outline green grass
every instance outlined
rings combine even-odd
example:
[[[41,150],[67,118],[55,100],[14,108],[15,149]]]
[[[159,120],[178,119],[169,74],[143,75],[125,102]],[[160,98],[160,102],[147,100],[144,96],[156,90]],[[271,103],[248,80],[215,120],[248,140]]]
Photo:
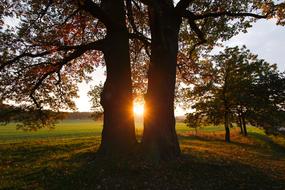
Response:
[[[102,130],[102,126],[103,126],[102,122],[95,122],[92,120],[65,120],[56,124],[55,129],[41,129],[37,131],[33,131],[29,132],[29,131],[16,130],[16,123],[11,123],[5,126],[0,126],[0,142],[2,141],[8,142],[22,140],[33,140],[37,139],[56,138],[62,138],[88,136],[100,135]],[[222,131],[225,129],[221,126],[209,126],[198,129],[199,132],[213,132]],[[186,132],[194,132],[194,129],[189,128],[183,123],[177,123],[176,127],[177,133]],[[143,124],[140,122],[136,122],[136,131],[137,135],[141,135],[143,128]]]
[[[60,122],[57,124],[55,129],[41,129],[37,131],[33,131],[29,132],[29,131],[16,130],[16,124],[14,123],[9,124],[6,126],[0,126],[0,142],[3,141],[7,142],[23,140],[33,140],[37,139],[56,138],[69,138],[85,136],[89,136],[100,135],[102,130],[102,123],[100,122],[95,122],[92,120],[66,120],[62,122]]]
[[[223,127],[214,127],[210,126],[200,129],[196,136],[193,130],[188,128],[182,122],[176,125],[182,151],[182,157],[177,160],[170,162],[155,163],[143,161],[139,157],[135,157],[131,160],[117,160],[98,157],[96,152],[100,143],[100,136],[102,128],[102,123],[90,121],[66,121],[59,124],[55,130],[51,131],[45,129],[37,132],[24,132],[15,130],[15,124],[0,127],[0,189],[129,189],[281,189],[285,189],[285,139],[281,137],[267,136],[260,129],[249,127],[249,137],[240,136],[237,129],[232,129],[232,143],[228,144],[223,141]],[[136,131],[140,135],[142,130],[140,122]]]

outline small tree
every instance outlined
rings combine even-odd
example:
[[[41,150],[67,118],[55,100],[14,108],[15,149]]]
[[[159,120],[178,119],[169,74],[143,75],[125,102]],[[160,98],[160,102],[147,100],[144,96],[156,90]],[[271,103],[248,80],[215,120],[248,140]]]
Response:
[[[254,125],[273,130],[275,126],[282,122],[284,113],[285,94],[284,90],[285,85],[284,75],[279,73],[275,65],[271,65],[263,60],[259,60],[256,55],[252,54],[244,47],[241,48],[236,47],[232,48],[227,48],[218,55],[211,56],[207,62],[209,66],[201,69],[199,73],[196,77],[196,82],[193,90],[188,93],[188,98],[196,103],[192,107],[196,109],[197,113],[205,116],[211,124],[224,123],[226,133],[225,140],[230,143],[230,127],[234,121],[238,123],[243,134],[247,135],[246,121],[250,121]]]
[[[187,125],[188,127],[196,129],[195,130],[195,135],[197,135],[197,130],[200,126],[201,128],[202,122],[202,118],[200,114],[194,113],[187,113],[186,116],[185,121],[184,121]]]
[[[92,113],[91,117],[95,120],[102,118],[103,114],[103,108],[101,104],[101,97],[103,89],[103,85],[104,84],[100,83],[97,85],[93,86],[89,92],[88,91],[88,96],[91,98],[90,101],[92,105],[91,109],[93,113]]]

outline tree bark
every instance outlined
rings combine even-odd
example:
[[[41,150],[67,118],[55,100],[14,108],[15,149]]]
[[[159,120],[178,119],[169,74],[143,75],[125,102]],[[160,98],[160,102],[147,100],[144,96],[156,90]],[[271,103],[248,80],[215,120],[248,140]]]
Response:
[[[238,115],[238,124],[240,128],[240,134],[241,134],[245,135],[244,134],[242,123],[242,120],[240,115]]]
[[[242,115],[242,123],[244,134],[244,136],[247,136],[247,129],[246,124],[245,117],[246,116]]]
[[[153,1],[151,6],[149,8],[150,26],[152,39],[151,46],[151,61],[148,72],[148,89],[145,97],[146,109],[144,116],[144,129],[142,142],[145,152],[153,159],[172,159],[180,155],[180,149],[177,136],[175,129],[174,102],[176,75],[176,67],[178,47],[178,38],[179,28],[181,21],[175,14],[173,4],[166,1],[162,2]]]
[[[136,144],[135,129],[134,122],[133,109],[132,85],[131,78],[131,71],[129,49],[129,45],[128,32],[126,26],[125,19],[124,0],[104,0],[102,3],[102,7],[109,15],[116,25],[107,31],[107,44],[104,50],[104,55],[107,71],[107,76],[101,96],[101,103],[104,109],[104,120],[101,144],[99,151],[104,154],[119,154],[123,155],[132,152],[133,148]]]
[[[229,143],[230,141],[230,135],[229,120],[229,113],[226,109],[224,116],[224,120],[225,134],[225,141]]]

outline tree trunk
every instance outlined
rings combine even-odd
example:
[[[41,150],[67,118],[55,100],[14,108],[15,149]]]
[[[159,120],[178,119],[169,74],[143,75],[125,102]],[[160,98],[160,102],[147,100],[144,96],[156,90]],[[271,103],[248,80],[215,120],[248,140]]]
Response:
[[[153,6],[149,7],[150,25],[152,38],[151,49],[151,61],[148,72],[148,89],[145,97],[146,107],[146,111],[144,115],[144,129],[142,142],[145,152],[153,159],[172,159],[180,155],[180,149],[177,136],[175,129],[174,102],[176,75],[176,68],[178,45],[178,38],[179,26],[181,22],[178,17],[174,14],[174,10],[173,3],[161,2],[153,1]]]
[[[238,115],[238,124],[240,128],[240,134],[244,134],[242,123],[242,120],[240,115]]]
[[[224,119],[225,135],[225,140],[228,144],[230,141],[230,136],[229,119],[230,119],[229,117],[230,111],[228,103],[228,100],[226,95],[228,91],[228,76],[229,72],[228,69],[230,68],[226,67],[225,69],[224,78],[224,84],[222,93],[223,97],[224,115]]]
[[[99,151],[104,154],[119,154],[123,155],[132,151],[136,143],[133,109],[132,85],[131,80],[131,72],[129,50],[129,45],[128,32],[126,28],[125,20],[124,1],[122,0],[104,0],[102,3],[104,9],[114,21],[116,24],[114,27],[107,31],[107,44],[104,50],[104,55],[107,71],[107,76],[101,96],[101,103],[104,109],[104,120],[101,144]]]
[[[246,116],[242,115],[242,122],[244,134],[244,136],[247,136],[247,129],[246,124],[245,117]]]
[[[229,120],[229,113],[226,109],[224,117],[225,136],[225,140],[226,142],[230,142],[230,135]]]

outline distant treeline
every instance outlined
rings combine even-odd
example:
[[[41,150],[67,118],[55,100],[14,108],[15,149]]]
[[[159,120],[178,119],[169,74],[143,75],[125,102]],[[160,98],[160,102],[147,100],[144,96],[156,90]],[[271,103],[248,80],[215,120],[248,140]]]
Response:
[[[16,107],[12,105],[0,103],[0,123],[8,123],[12,121],[16,122],[20,120],[18,119],[21,118],[25,116],[29,117],[36,114],[33,112],[24,110],[18,107]],[[47,114],[47,113],[55,115],[57,115],[59,120],[87,120],[91,119],[97,121],[102,121],[103,119],[103,113],[101,112],[51,112],[53,111],[44,110],[43,112]],[[176,122],[184,122],[185,118],[185,116],[177,116],[176,118]]]
[[[81,120],[94,119],[94,113],[92,112],[63,112],[64,116],[64,119],[69,120]],[[97,117],[96,120],[102,120],[102,117]]]
[[[0,102],[0,124],[12,122],[18,122],[25,118],[40,117],[40,116],[47,117],[53,117],[57,119],[55,120],[85,120],[92,119],[97,121],[98,120],[102,120],[103,116],[103,112],[55,112],[47,110],[43,110],[39,112],[40,111],[34,110],[34,111],[22,109],[21,107],[17,107],[12,105],[6,104]]]
[[[63,112],[64,116],[64,119],[69,120],[83,120],[90,119],[97,120],[101,121],[103,118],[103,113],[86,112]],[[184,122],[185,118],[185,116],[177,116],[176,118],[176,122]]]

